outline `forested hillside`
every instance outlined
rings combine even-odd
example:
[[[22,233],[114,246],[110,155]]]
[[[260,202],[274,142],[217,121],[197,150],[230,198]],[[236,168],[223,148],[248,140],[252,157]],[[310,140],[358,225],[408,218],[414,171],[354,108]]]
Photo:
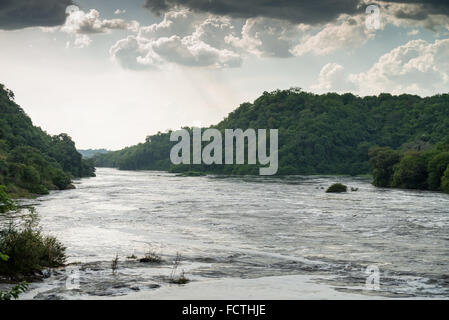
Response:
[[[266,92],[252,103],[244,103],[221,122],[214,127],[219,129],[252,128],[279,129],[279,174],[364,174],[370,172],[369,151],[374,146],[385,146],[395,149],[420,150],[430,148],[445,138],[449,132],[449,95],[445,94],[422,98],[418,96],[405,94],[397,96],[386,94],[375,96],[360,97],[349,94],[341,94],[331,93],[320,95],[309,93],[294,89]],[[170,131],[147,137],[145,142],[122,150],[94,157],[96,165],[131,170],[141,169],[183,171],[189,170],[236,174],[258,174],[258,165],[220,165],[172,166],[169,159],[170,149],[174,142],[169,142]]]
[[[26,114],[21,107],[14,102],[14,94],[0,83],[0,185],[5,185],[8,192],[16,195],[37,194],[46,194],[50,190],[71,188],[71,179],[76,177],[93,176],[95,170],[92,162],[82,160],[81,155],[76,151],[75,144],[68,135],[62,134],[51,136],[38,127],[34,126],[31,120]]]

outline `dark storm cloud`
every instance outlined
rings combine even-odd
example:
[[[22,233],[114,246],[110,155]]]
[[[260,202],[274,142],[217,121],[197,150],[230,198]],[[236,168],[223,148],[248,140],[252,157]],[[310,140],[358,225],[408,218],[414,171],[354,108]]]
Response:
[[[46,26],[46,27],[64,24],[66,16],[65,11],[68,5],[72,5],[72,0],[0,0],[0,29],[11,30],[29,27]]]
[[[421,20],[425,20],[429,14],[441,14],[449,16],[449,0],[429,0],[425,1],[411,0],[390,0],[386,3],[393,3],[408,4],[419,5],[419,10],[415,11],[400,10],[396,13],[396,17],[404,19]]]
[[[324,1],[310,0],[280,0],[276,1],[258,0],[146,0],[144,7],[158,14],[162,13],[177,5],[184,6],[196,11],[205,12],[221,15],[227,15],[236,18],[247,18],[261,16],[286,20],[297,23],[315,24],[328,22],[333,20],[342,13],[353,14],[364,11],[359,5],[360,0],[328,0]]]
[[[226,15],[237,18],[247,18],[261,16],[286,20],[297,23],[314,24],[330,22],[341,14],[350,14],[363,13],[368,2],[360,0],[281,0],[274,1],[272,0],[145,0],[144,8],[145,7],[155,13],[160,14],[176,6],[182,6],[187,7],[195,11],[206,12],[221,15]],[[449,0],[432,0],[428,1],[408,0],[390,0],[382,2],[387,7],[389,3],[411,4],[420,5],[419,11],[401,10],[395,13],[398,18],[406,18],[416,20],[423,20],[427,18],[429,14],[440,14],[449,15]]]

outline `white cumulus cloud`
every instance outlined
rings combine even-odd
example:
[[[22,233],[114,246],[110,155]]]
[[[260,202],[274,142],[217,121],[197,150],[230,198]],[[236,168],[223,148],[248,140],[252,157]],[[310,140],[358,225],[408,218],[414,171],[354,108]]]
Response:
[[[61,31],[71,34],[77,33],[82,34],[105,33],[113,29],[117,29],[137,31],[139,26],[138,22],[134,21],[128,22],[122,19],[101,19],[100,14],[97,10],[92,9],[85,13],[83,10],[72,10],[67,17],[65,24],[61,27]]]
[[[67,8],[67,17],[65,23],[60,27],[55,27],[60,31],[72,35],[74,38],[74,46],[78,48],[86,48],[92,41],[89,35],[92,34],[108,33],[112,30],[116,29],[123,30],[127,30],[135,32],[139,31],[139,23],[133,20],[129,22],[122,19],[101,19],[98,10],[92,9],[87,12],[81,10],[77,7],[72,5]],[[54,31],[55,28],[51,29],[46,31]]]
[[[156,68],[164,64],[175,64],[187,66],[194,66],[216,68],[227,68],[240,66],[242,62],[240,54],[225,42],[225,38],[233,32],[233,26],[227,18],[205,15],[199,16],[185,9],[167,12],[161,22],[148,26],[142,27],[136,37],[132,36],[121,40],[114,44],[110,51],[112,58],[125,68],[138,69]]]
[[[364,16],[356,16],[352,17],[346,16],[341,16],[336,22],[327,24],[314,34],[310,33],[305,34],[299,43],[292,49],[292,53],[298,57],[307,53],[313,53],[319,55],[323,55],[328,54],[340,49],[345,49],[359,47],[375,36],[375,32],[373,30],[366,28]]]
[[[420,93],[431,94],[436,92],[447,91],[449,76],[449,39],[437,40],[433,43],[429,43],[424,40],[412,40],[405,44],[394,49],[380,57],[378,61],[367,71],[362,73],[349,75],[350,79],[358,88],[360,94],[375,94],[381,92],[388,92],[396,94],[407,92],[412,93]]]
[[[336,92],[346,92],[354,90],[354,85],[348,80],[348,76],[345,71],[344,67],[339,64],[335,63],[329,63],[324,65],[320,72],[318,82],[317,84],[312,86],[311,89],[320,92],[327,92],[331,91]]]
[[[287,21],[261,17],[247,19],[242,29],[240,36],[229,35],[225,41],[244,51],[258,56],[273,57],[288,57],[292,56],[291,49],[299,42],[301,34],[310,28],[304,25],[295,25]]]
[[[78,34],[75,36],[74,45],[77,48],[84,48],[89,46],[92,41],[90,37],[84,34]]]

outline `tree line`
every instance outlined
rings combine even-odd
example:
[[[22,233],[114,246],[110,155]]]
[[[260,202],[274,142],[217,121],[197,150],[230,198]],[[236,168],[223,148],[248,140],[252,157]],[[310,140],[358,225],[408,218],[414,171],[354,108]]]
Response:
[[[24,196],[28,194],[45,194],[52,190],[60,190],[72,187],[70,179],[75,178],[96,175],[93,161],[84,160],[75,148],[75,144],[67,134],[62,134],[51,136],[40,128],[33,125],[31,120],[21,107],[14,102],[14,93],[0,84],[0,185],[4,185],[8,193],[18,196]]]
[[[359,97],[349,93],[343,94],[330,93],[319,95],[302,91],[296,87],[286,90],[278,90],[264,93],[252,103],[243,103],[218,124],[210,127],[222,130],[239,128],[244,129],[251,128],[279,129],[279,175],[300,174],[304,175],[317,174],[346,174],[353,175],[370,173],[373,168],[369,150],[379,147],[388,147],[394,150],[404,150],[420,152],[434,147],[448,136],[449,128],[449,94],[443,94],[427,97],[405,94],[395,96],[383,93],[376,96]],[[174,172],[187,171],[194,171],[229,174],[257,174],[259,165],[172,165],[169,158],[170,150],[175,143],[169,140],[170,131],[146,137],[145,142],[114,152],[94,156],[96,166],[115,167],[125,170],[169,170]]]
[[[394,150],[388,147],[381,147],[370,149],[370,160],[373,170],[373,185],[380,187],[384,187],[427,190],[449,192],[449,138],[436,146],[423,151],[409,150]]]

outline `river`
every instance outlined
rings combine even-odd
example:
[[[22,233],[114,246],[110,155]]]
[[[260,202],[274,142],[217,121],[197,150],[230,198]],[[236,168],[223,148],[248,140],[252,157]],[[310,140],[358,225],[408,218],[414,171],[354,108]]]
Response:
[[[164,172],[144,171],[121,171],[113,169],[98,168],[97,177],[77,180],[75,190],[58,191],[29,202],[35,206],[44,232],[57,236],[67,248],[69,266],[65,269],[55,270],[49,278],[31,285],[31,290],[21,297],[27,299],[67,299],[122,298],[152,299],[167,298],[237,298],[297,299],[308,298],[449,298],[449,195],[444,193],[375,188],[368,178],[323,176],[260,177],[225,177],[221,176],[181,177]],[[359,190],[340,194],[327,194],[324,189],[337,181]],[[176,278],[182,271],[190,282],[184,285],[170,283],[175,257],[179,252],[180,262],[174,273]],[[161,264],[143,263],[129,256],[143,257],[148,250],[157,253],[163,260]],[[110,264],[118,256],[117,269],[113,272]]]

